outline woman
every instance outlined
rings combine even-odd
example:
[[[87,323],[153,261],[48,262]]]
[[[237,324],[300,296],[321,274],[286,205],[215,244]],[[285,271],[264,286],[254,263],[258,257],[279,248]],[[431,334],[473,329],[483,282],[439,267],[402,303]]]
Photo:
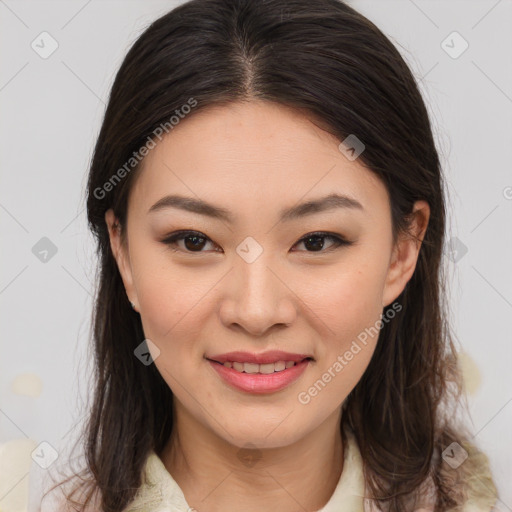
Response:
[[[426,108],[408,66],[384,34],[358,12],[338,0],[191,0],[156,20],[134,43],[115,78],[89,174],[87,211],[91,228],[97,239],[101,266],[94,321],[97,378],[93,407],[84,433],[86,461],[81,484],[66,488],[67,505],[80,504],[77,510],[132,511],[180,510],[379,511],[489,511],[497,498],[485,455],[469,442],[470,434],[452,419],[460,397],[460,379],[444,301],[442,251],[445,234],[445,202],[441,169]]]

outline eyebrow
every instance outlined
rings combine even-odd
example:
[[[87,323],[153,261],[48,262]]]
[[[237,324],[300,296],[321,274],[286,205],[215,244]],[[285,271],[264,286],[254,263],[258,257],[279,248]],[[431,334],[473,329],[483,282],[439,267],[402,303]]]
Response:
[[[362,204],[349,196],[334,193],[322,198],[311,200],[289,208],[284,209],[280,213],[280,221],[289,221],[322,212],[340,208],[359,210],[364,211]],[[234,216],[229,210],[209,203],[203,200],[195,198],[177,195],[166,195],[150,207],[148,213],[159,211],[168,208],[176,208],[224,221],[230,223],[234,223]]]

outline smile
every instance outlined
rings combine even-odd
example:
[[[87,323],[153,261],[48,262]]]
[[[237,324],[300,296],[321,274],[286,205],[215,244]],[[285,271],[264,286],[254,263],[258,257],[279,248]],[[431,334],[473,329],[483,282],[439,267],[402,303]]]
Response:
[[[222,363],[207,358],[208,363],[215,371],[223,383],[233,388],[246,392],[259,394],[276,392],[284,389],[297,380],[305,371],[313,359],[308,357],[298,362],[292,361],[277,361],[274,363],[268,363],[262,364],[232,361],[226,361]]]
[[[246,362],[228,361],[221,363],[217,361],[211,361],[229,368],[231,368],[241,373],[256,374],[270,374],[283,371],[300,363],[293,361],[278,361],[274,363],[259,364]],[[305,358],[304,360],[310,359],[312,358]]]

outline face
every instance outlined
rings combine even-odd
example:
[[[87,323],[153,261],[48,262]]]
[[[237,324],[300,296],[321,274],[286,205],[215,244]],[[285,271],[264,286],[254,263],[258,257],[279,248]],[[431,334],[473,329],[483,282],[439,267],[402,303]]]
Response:
[[[405,237],[393,246],[390,205],[386,187],[357,160],[350,161],[339,149],[339,141],[297,111],[264,101],[209,108],[186,118],[145,157],[144,165],[129,195],[126,245],[122,245],[111,209],[106,214],[113,249],[128,297],[140,314],[145,335],[157,348],[154,363],[174,394],[176,409],[220,438],[240,448],[249,442],[261,448],[288,445],[308,435],[337,411],[367,368],[377,341],[382,310],[400,294],[415,269],[420,243]],[[276,350],[310,357],[303,363],[272,374],[261,374],[281,367],[243,367],[253,375],[207,360],[237,350],[257,355]],[[428,204],[416,202],[415,235],[422,239],[428,220]],[[299,206],[335,194],[342,198],[310,207]],[[191,198],[189,203],[161,200],[169,195]],[[196,206],[199,200],[219,209]],[[277,362],[293,356],[272,356]]]

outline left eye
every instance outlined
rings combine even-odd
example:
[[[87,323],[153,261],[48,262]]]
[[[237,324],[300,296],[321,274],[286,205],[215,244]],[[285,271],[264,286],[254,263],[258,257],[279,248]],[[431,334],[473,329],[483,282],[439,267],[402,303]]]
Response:
[[[312,251],[306,251],[309,252],[328,252],[321,250],[324,249],[324,242],[319,242],[320,240],[325,239],[330,240],[333,244],[328,248],[329,250],[338,248],[338,247],[351,245],[352,243],[337,235],[321,232],[314,232],[316,233],[311,233],[303,237],[297,244],[304,243],[304,247],[308,243],[310,247],[314,247]]]
[[[172,234],[161,242],[172,247],[172,250],[177,251],[181,249],[175,248],[180,240],[185,242],[185,252],[207,252],[202,250],[207,242],[214,244],[207,236],[202,233],[193,231],[180,231]],[[353,243],[338,235],[324,232],[314,232],[306,235],[297,242],[294,246],[304,242],[304,246],[308,246],[313,249],[305,252],[326,252],[323,240],[328,239],[333,243],[327,248],[328,250],[335,249],[341,246],[347,246]],[[217,253],[222,251],[215,250]]]

